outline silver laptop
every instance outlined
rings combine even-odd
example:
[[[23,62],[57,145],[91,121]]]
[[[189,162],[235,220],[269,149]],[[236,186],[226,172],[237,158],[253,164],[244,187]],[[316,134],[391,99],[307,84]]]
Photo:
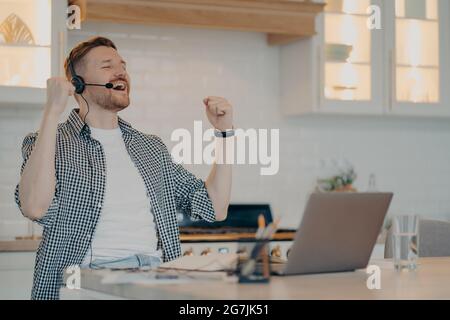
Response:
[[[308,200],[300,226],[296,233],[290,252],[288,260],[285,264],[275,264],[271,266],[274,274],[285,275],[351,271],[366,267],[375,244],[393,195],[392,193],[313,193]]]

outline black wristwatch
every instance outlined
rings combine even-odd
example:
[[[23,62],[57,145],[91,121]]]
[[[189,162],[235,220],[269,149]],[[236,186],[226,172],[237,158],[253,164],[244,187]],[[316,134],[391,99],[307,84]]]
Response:
[[[232,129],[228,129],[225,131],[221,131],[217,129],[214,130],[214,133],[215,137],[223,138],[230,137],[234,136],[235,134],[234,128]]]

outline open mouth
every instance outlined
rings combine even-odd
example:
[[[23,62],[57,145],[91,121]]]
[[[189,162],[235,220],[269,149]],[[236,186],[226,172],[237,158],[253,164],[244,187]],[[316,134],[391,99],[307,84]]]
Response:
[[[117,82],[113,83],[113,90],[120,91],[125,91],[127,88],[127,86],[125,82]]]

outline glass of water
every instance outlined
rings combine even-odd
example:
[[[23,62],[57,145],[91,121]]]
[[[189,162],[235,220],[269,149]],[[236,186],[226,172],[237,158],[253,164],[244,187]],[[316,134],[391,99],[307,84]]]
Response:
[[[419,251],[419,237],[418,233],[419,217],[415,215],[406,215],[402,216],[397,216],[393,218],[392,229],[393,262],[395,269],[400,270],[404,269],[413,270],[417,269],[417,260]]]

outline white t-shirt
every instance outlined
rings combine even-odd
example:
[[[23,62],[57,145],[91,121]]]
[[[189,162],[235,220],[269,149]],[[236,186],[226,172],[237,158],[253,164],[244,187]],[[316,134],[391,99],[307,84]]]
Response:
[[[112,129],[100,129],[90,127],[92,137],[101,143],[106,159],[106,188],[101,213],[92,242],[92,262],[96,259],[105,259],[112,260],[126,257],[136,254],[146,254],[161,257],[161,251],[157,249],[157,235],[153,212],[143,179],[127,151],[122,137],[122,133],[119,127]],[[88,265],[91,260],[91,249],[89,249],[82,265]]]

